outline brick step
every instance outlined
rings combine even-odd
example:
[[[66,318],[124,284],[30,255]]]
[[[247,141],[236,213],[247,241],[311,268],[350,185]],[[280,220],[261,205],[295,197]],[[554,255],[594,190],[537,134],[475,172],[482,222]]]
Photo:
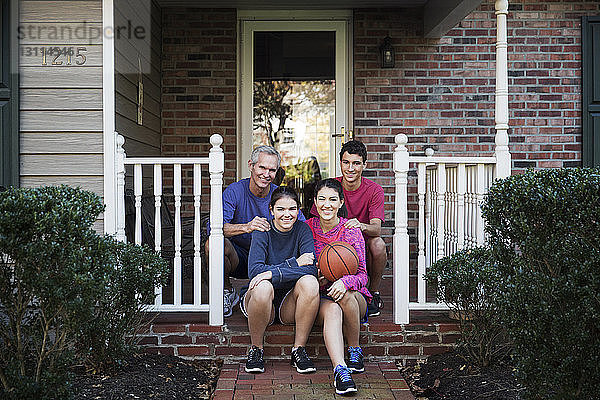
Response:
[[[186,314],[178,316],[170,314],[155,320],[142,335],[141,345],[146,346],[146,351],[190,358],[210,358],[217,357],[232,361],[238,361],[245,358],[250,342],[247,321],[237,310],[232,317],[226,319],[226,325],[215,327],[207,325],[205,314],[190,315]],[[448,319],[447,314],[433,313],[411,314],[411,324],[397,325],[392,323],[391,315],[383,314],[379,317],[371,318],[370,322],[362,326],[360,340],[361,346],[367,359],[372,361],[398,359],[407,363],[449,350],[459,337],[459,330],[457,322]],[[294,337],[294,326],[273,325],[267,328],[264,341],[265,356],[271,359],[284,359],[289,357]],[[316,359],[328,359],[320,327],[315,325],[307,343],[307,350],[310,356]]]

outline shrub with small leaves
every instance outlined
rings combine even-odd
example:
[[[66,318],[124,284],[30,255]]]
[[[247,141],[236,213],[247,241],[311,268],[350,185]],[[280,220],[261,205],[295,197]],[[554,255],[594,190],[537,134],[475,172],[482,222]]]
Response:
[[[458,349],[468,362],[479,367],[485,367],[494,362],[501,361],[507,357],[511,348],[498,313],[498,300],[502,279],[496,264],[489,249],[484,247],[478,247],[460,251],[450,256],[442,258],[430,267],[425,277],[430,284],[436,284],[438,300],[446,303],[459,320],[461,337],[457,344]]]
[[[64,377],[71,362],[75,327],[78,319],[87,319],[94,300],[93,296],[95,284],[93,273],[95,261],[89,257],[90,244],[97,241],[97,235],[92,229],[92,225],[103,208],[98,195],[62,186],[33,189],[10,189],[0,194],[0,377],[4,397],[21,398],[37,397],[42,398],[53,397],[58,393],[67,393],[68,380]]]
[[[505,282],[500,300],[501,316],[514,343],[514,357],[519,376],[526,387],[528,398],[581,399],[597,398],[597,387],[600,377],[600,169],[553,169],[527,173],[497,181],[490,189],[483,206],[489,242]]]
[[[32,398],[68,398],[70,393],[68,371],[81,354],[75,351],[85,349],[84,355],[89,358],[105,360],[120,355],[137,326],[142,302],[150,300],[150,295],[166,267],[162,259],[149,250],[117,242],[111,237],[98,235],[92,227],[103,208],[100,198],[93,193],[65,186],[31,189],[9,189],[0,195],[0,397],[13,399]],[[86,337],[82,331],[97,336],[102,343],[82,346],[81,340]],[[103,313],[113,313],[116,323],[101,322]],[[100,354],[104,349],[104,354],[90,357],[89,353]],[[104,360],[103,365],[111,364]]]

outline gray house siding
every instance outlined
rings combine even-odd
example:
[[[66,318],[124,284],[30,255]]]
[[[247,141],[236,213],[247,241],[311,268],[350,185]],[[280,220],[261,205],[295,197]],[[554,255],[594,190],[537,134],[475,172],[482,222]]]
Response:
[[[24,0],[20,2],[18,35],[20,50],[19,68],[20,80],[20,185],[27,187],[45,185],[68,184],[103,194],[102,99],[102,34],[77,37],[74,30],[78,27],[93,28],[102,31],[102,4],[101,0],[61,1],[36,1]],[[72,49],[74,53],[69,60],[64,52],[57,56],[56,52],[42,56],[42,47],[57,47],[68,50]],[[78,50],[86,58],[75,56]],[[96,228],[101,229],[101,219]]]

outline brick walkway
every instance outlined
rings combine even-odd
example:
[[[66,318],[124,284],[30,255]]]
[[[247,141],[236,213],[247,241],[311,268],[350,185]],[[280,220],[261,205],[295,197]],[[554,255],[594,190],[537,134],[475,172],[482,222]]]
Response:
[[[259,374],[249,374],[244,371],[244,363],[230,363],[223,366],[213,400],[265,400],[269,399],[278,400],[325,400],[346,398],[365,399],[415,400],[394,362],[365,362],[365,373],[352,375],[358,387],[358,393],[354,396],[337,396],[333,387],[333,372],[329,361],[316,361],[317,372],[310,374],[299,374],[290,365],[288,360],[265,361],[265,373]]]

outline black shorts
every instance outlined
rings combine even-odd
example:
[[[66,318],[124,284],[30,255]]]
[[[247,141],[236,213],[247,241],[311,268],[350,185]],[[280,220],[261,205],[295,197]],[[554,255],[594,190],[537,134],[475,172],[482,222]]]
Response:
[[[295,285],[291,286],[288,286],[281,288],[274,289],[274,296],[272,304],[275,311],[273,320],[270,321],[269,326],[276,322],[281,323],[280,310],[281,312],[281,306],[283,302],[287,296],[294,289]],[[240,309],[245,317],[248,318],[245,303],[245,298],[247,291],[243,293],[242,298],[240,302]]]
[[[368,307],[366,308],[364,316],[362,316],[360,320],[361,324],[364,324],[368,322]],[[327,299],[332,301],[335,302],[335,300],[330,296],[325,293],[327,292],[320,292],[320,298],[323,299]],[[368,299],[363,293],[359,292],[363,297],[368,305],[369,304],[369,300]]]
[[[239,262],[235,270],[231,274],[232,277],[240,279],[248,279],[248,260],[249,250],[242,247],[238,245],[232,241],[230,241],[234,248],[237,254]]]

